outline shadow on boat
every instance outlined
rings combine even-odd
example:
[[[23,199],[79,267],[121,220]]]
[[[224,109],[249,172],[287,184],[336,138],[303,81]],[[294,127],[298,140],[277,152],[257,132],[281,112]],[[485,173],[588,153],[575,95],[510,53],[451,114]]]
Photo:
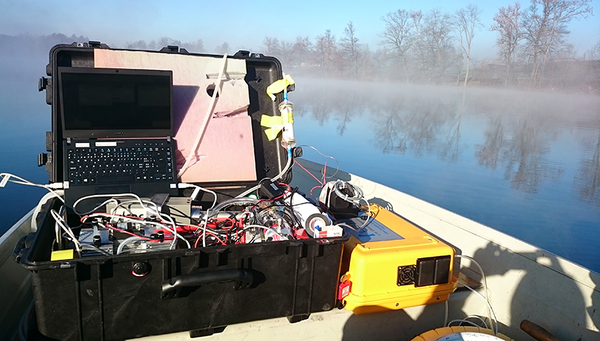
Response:
[[[589,277],[593,281],[595,285],[595,289],[591,297],[591,305],[586,308],[587,311],[597,329],[600,329],[600,275],[590,272]]]
[[[470,254],[482,267],[489,285],[488,293],[499,322],[499,332],[517,340],[530,338],[519,327],[522,321],[526,319],[539,325],[559,338],[567,340],[599,340],[600,314],[597,310],[600,305],[600,276],[552,254],[508,237],[504,240],[491,241],[484,231],[477,231],[477,226],[464,229],[456,225],[456,235],[443,234],[450,244],[456,244],[465,250],[457,250],[457,254],[466,253],[461,262],[461,272],[476,283],[484,282],[480,271],[465,257]],[[367,315],[352,315],[344,325],[344,340],[359,340],[382,339],[408,340],[430,329],[444,327],[445,305],[441,303],[422,307],[418,307]],[[458,290],[450,296],[448,320],[464,318],[471,315],[477,315],[485,319],[488,315],[486,302],[476,298],[470,299],[474,294],[467,290]],[[331,180],[339,179],[350,180],[353,176],[348,173],[327,168],[327,176],[323,177],[321,165],[302,160],[302,164],[315,174],[315,178]],[[385,199],[376,196],[368,199],[370,203],[375,203],[403,216],[402,208]],[[485,292],[481,286],[478,290],[485,297]],[[420,226],[428,231],[429,226]]]
[[[488,293],[491,305],[499,322],[498,327],[499,332],[515,340],[525,340],[531,338],[519,328],[523,320],[532,321],[561,340],[599,340],[600,333],[589,329],[600,325],[600,293],[599,289],[600,276],[590,271],[589,276],[594,285],[590,286],[581,283],[565,274],[559,258],[541,250],[529,253],[520,253],[511,251],[490,242],[483,248],[478,249],[473,256],[484,270],[488,285]],[[345,324],[343,340],[409,340],[429,330],[443,327],[450,321],[459,321],[474,315],[487,322],[487,326],[491,327],[488,311],[484,300],[472,299],[473,293],[459,289],[448,300],[448,317],[445,316],[445,302],[425,306],[365,315],[352,315]],[[461,272],[467,275],[472,283],[485,283],[478,269],[470,261],[462,261]],[[591,297],[585,297],[580,287],[591,292]],[[486,297],[483,284],[476,290]],[[582,328],[591,318],[593,325],[588,322],[587,328]],[[470,322],[479,322],[473,318]],[[454,327],[460,323],[453,322]]]

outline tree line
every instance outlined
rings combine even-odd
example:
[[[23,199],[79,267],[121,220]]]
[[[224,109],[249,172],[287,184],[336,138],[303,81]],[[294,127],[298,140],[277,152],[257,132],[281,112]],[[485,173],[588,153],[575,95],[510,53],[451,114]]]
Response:
[[[384,26],[375,45],[370,45],[359,38],[360,30],[350,20],[337,37],[330,28],[312,39],[307,36],[298,36],[293,42],[266,35],[260,47],[255,51],[280,58],[286,72],[299,75],[365,80],[386,80],[417,83],[450,84],[572,89],[600,93],[600,40],[579,56],[568,40],[569,35],[568,24],[575,19],[586,18],[592,14],[591,0],[530,0],[529,6],[522,6],[519,2],[497,9],[491,24],[481,22],[481,9],[472,4],[452,12],[433,9],[427,12],[401,9],[385,14],[381,19]],[[205,48],[202,38],[187,42],[164,37],[157,40],[126,42],[124,48],[156,50],[168,45],[177,45],[191,52],[232,53],[236,51],[226,41],[213,48]],[[87,41],[87,37],[53,34],[41,37],[0,35],[0,42],[6,52],[23,50],[23,41],[27,41],[37,53],[41,48],[46,54],[49,42],[64,43],[71,41]],[[483,30],[490,30],[496,33],[497,56],[495,60],[472,60],[473,40]]]
[[[358,79],[390,79],[408,82],[448,84],[474,84],[531,86],[535,88],[561,85],[568,86],[563,78],[573,72],[574,62],[595,61],[600,60],[600,40],[580,57],[576,55],[573,45],[568,42],[569,31],[567,25],[574,19],[585,18],[592,14],[591,0],[531,0],[529,6],[523,8],[519,3],[498,9],[491,25],[487,26],[481,21],[481,10],[474,3],[450,13],[435,8],[428,12],[399,9],[383,16],[384,30],[379,35],[378,48],[373,51],[369,45],[361,42],[358,36],[358,29],[349,21],[338,39],[329,28],[313,40],[300,36],[292,43],[269,35],[264,38],[261,52],[278,57],[286,68],[291,68],[297,73],[343,77]],[[485,28],[497,34],[497,58],[496,62],[480,61],[473,71],[472,51],[474,37]],[[600,63],[583,63],[577,68],[584,68],[578,72],[587,77],[578,80],[600,90]],[[590,67],[593,74],[587,74]]]

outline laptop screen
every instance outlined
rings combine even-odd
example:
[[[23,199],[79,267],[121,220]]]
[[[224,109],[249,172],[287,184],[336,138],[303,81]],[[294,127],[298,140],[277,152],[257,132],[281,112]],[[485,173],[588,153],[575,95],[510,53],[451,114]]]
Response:
[[[61,122],[64,138],[119,138],[142,137],[158,137],[173,136],[172,82],[172,70],[150,70],[93,68],[59,67],[58,72]]]

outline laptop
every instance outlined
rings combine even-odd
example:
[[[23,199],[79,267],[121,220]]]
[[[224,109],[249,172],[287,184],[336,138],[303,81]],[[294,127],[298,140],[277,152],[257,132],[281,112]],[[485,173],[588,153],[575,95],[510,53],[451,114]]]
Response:
[[[60,116],[62,133],[62,147],[63,181],[66,205],[70,207],[81,198],[92,195],[99,196],[79,202],[75,211],[83,214],[109,198],[109,194],[133,193],[141,197],[151,197],[156,194],[177,194],[177,179],[175,161],[175,142],[172,138],[174,131],[173,124],[173,81],[172,70],[146,70],[103,68],[58,67]]]

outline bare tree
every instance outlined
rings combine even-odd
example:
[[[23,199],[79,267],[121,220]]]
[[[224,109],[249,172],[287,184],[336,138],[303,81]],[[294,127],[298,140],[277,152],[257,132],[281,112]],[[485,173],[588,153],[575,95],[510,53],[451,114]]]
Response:
[[[415,29],[414,18],[407,10],[399,10],[389,13],[381,19],[385,22],[385,29],[382,35],[382,44],[390,50],[394,52],[401,61],[405,72],[406,80],[409,81],[408,62],[408,53],[413,44],[414,40],[413,30]]]
[[[281,39],[279,46],[280,53],[279,56],[283,65],[289,65],[293,63],[293,44],[289,42],[282,40]]]
[[[230,48],[228,43],[226,42],[225,42],[222,44],[217,46],[215,50],[216,53],[225,54],[230,52]]]
[[[470,4],[465,8],[457,10],[454,18],[460,44],[462,49],[465,54],[466,62],[466,68],[464,82],[465,87],[467,84],[469,75],[471,50],[472,43],[476,30],[481,29],[482,26],[480,18],[481,10],[476,5]]]
[[[335,37],[331,32],[331,30],[327,29],[324,34],[317,36],[316,43],[316,51],[319,62],[320,67],[324,69],[329,73],[335,63],[334,61],[336,54],[336,41]]]
[[[280,49],[280,44],[278,39],[279,38],[266,36],[263,41],[263,53],[270,56],[279,55]]]
[[[313,60],[312,51],[312,43],[308,37],[304,37],[298,36],[292,48],[292,52],[294,55],[294,61],[298,62],[299,66],[310,66]]]
[[[350,21],[344,30],[344,35],[341,40],[341,48],[344,53],[343,58],[347,60],[352,74],[354,78],[357,78],[359,70],[358,69],[359,65],[358,65],[360,56],[359,55],[360,48],[353,23]]]
[[[148,48],[148,44],[143,40],[138,40],[140,41],[132,42],[128,42],[126,45],[127,48],[132,49],[146,49]]]
[[[527,53],[532,63],[531,82],[532,86],[538,86],[546,62],[550,53],[557,49],[560,42],[564,42],[564,38],[569,32],[565,26],[573,19],[576,18],[586,17],[592,13],[592,8],[589,4],[592,0],[532,0],[532,4],[524,14],[523,17],[524,38],[527,43]]]
[[[192,42],[180,43],[182,44],[178,46],[184,47],[189,51],[198,52],[202,52],[204,51],[204,47],[202,39],[197,39],[196,41]]]
[[[507,8],[501,7],[493,18],[494,22],[490,29],[490,30],[498,32],[499,36],[495,44],[499,47],[499,54],[501,59],[507,66],[505,84],[508,83],[510,76],[510,72],[518,46],[522,36],[520,24],[520,19],[522,14],[519,2],[515,2],[514,6],[508,6]]]
[[[443,81],[446,71],[455,61],[456,53],[452,41],[451,31],[452,23],[450,15],[437,9],[433,9],[424,18],[420,38],[420,42],[423,46],[424,55],[423,59],[425,70],[428,73],[430,80]]]
[[[600,39],[597,43],[584,53],[584,60],[600,60]]]

